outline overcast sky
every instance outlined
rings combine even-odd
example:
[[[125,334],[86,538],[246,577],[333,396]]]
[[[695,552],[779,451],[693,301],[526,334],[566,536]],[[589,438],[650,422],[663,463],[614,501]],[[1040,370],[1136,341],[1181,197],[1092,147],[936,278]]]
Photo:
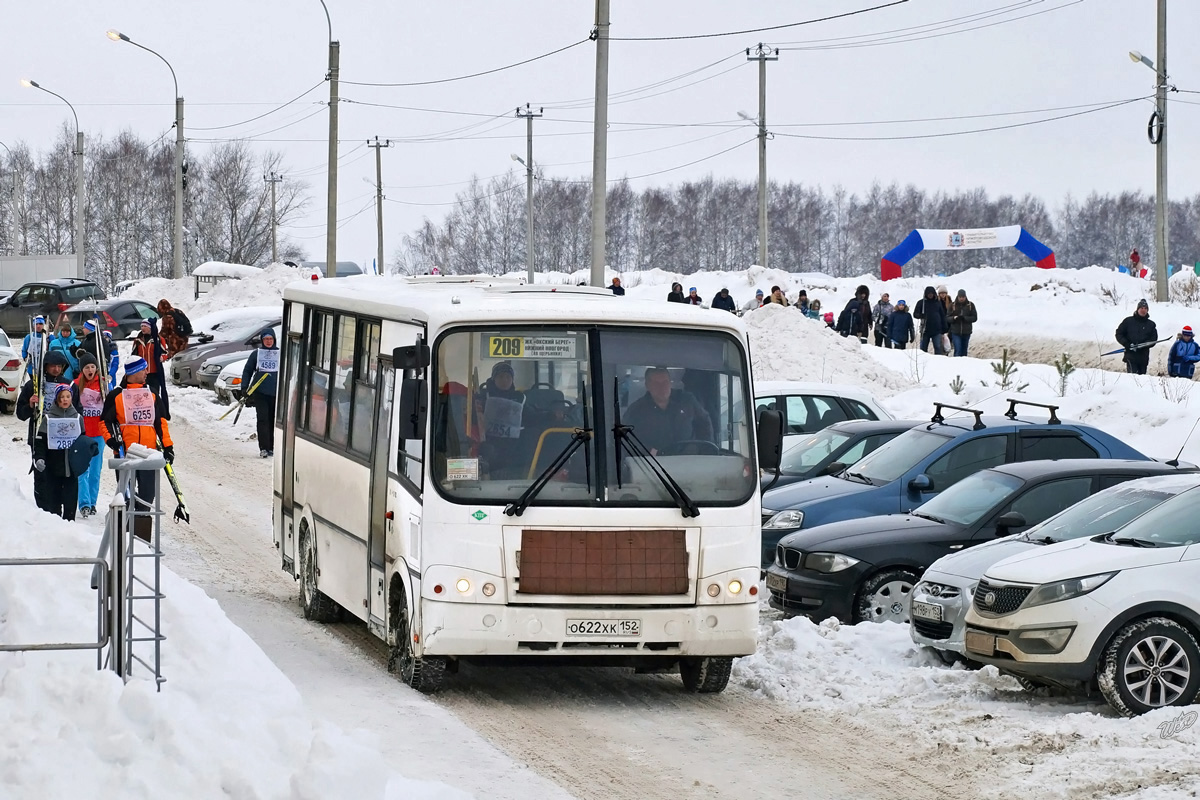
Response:
[[[761,33],[675,41],[615,41],[611,44],[609,179],[672,170],[632,181],[637,188],[704,176],[756,178],[754,127],[738,121],[738,110],[757,114],[757,69],[742,52],[760,41],[786,49],[768,67],[768,126],[779,135],[768,144],[770,177],[864,191],[874,182],[910,182],[927,189],[986,188],[991,195],[1034,193],[1056,208],[1065,195],[1154,189],[1154,148],[1146,142],[1147,100],[1054,122],[963,136],[869,142],[844,138],[926,134],[1007,125],[1083,111],[1087,108],[964,120],[861,125],[846,124],[1031,111],[1120,101],[1152,94],[1155,74],[1126,56],[1131,48],[1155,56],[1155,0],[913,0],[841,20]],[[374,158],[364,141],[376,135],[397,141],[384,155],[386,256],[427,216],[440,221],[465,182],[523,169],[509,158],[525,152],[525,122],[511,117],[519,103],[545,107],[545,117],[535,122],[535,158],[551,177],[589,177],[596,46],[591,41],[528,65],[473,79],[418,87],[359,87],[346,82],[411,82],[441,79],[502,66],[586,39],[594,22],[594,4],[588,0],[451,0],[440,2],[327,0],[341,54],[343,99],[469,114],[430,113],[343,103],[340,107],[339,258],[369,263],[375,254]],[[0,141],[46,148],[70,113],[53,98],[18,84],[26,76],[72,101],[87,136],[113,136],[126,127],[149,139],[169,131],[173,116],[171,75],[154,56],[103,35],[112,27],[163,54],[175,68],[187,103],[186,129],[193,154],[214,146],[205,139],[240,136],[285,153],[288,176],[311,184],[309,212],[286,232],[323,261],[328,86],[324,83],[296,103],[253,123],[205,132],[267,112],[318,83],[327,71],[327,27],[319,0],[11,0],[5,6],[6,40],[0,55]],[[779,25],[880,5],[888,0],[759,0],[612,0],[612,37],[691,35]],[[1180,94],[1170,106],[1170,194],[1178,198],[1200,192],[1200,94]],[[1200,90],[1200,2],[1171,2],[1169,74],[1179,89]],[[697,70],[691,76],[619,96]],[[784,133],[841,139],[791,138]]]

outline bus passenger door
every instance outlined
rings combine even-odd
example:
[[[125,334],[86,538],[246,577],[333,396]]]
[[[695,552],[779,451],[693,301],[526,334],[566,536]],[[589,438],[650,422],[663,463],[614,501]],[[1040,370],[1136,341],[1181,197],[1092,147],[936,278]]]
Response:
[[[367,595],[369,599],[368,626],[379,636],[386,639],[386,543],[388,528],[393,525],[397,510],[389,505],[389,460],[392,422],[393,394],[395,381],[394,368],[390,359],[379,358],[379,391],[376,398],[375,421],[371,460],[370,519],[368,534],[368,556],[369,562]]]
[[[294,460],[296,421],[302,406],[297,395],[300,374],[303,368],[301,335],[287,332],[286,375],[286,386],[279,387],[284,395],[281,419],[282,427],[280,487],[281,501],[280,550],[284,569],[295,575],[296,539],[296,526],[294,502],[294,491],[295,469]]]

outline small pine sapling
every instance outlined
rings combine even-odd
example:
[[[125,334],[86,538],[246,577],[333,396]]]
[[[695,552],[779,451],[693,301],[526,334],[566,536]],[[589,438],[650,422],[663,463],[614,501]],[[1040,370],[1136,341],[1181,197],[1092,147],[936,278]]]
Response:
[[[965,389],[965,384],[960,375],[956,375],[955,379],[949,383],[949,387],[955,395],[960,395]]]
[[[999,378],[995,385],[1002,390],[1007,390],[1013,387],[1018,368],[1014,362],[1009,359],[1007,347],[1002,350],[1002,360],[999,362],[991,362],[991,366],[994,372]]]
[[[1065,397],[1068,388],[1070,375],[1076,371],[1076,367],[1072,362],[1068,353],[1064,352],[1059,359],[1052,362],[1058,375],[1057,392],[1059,397]]]

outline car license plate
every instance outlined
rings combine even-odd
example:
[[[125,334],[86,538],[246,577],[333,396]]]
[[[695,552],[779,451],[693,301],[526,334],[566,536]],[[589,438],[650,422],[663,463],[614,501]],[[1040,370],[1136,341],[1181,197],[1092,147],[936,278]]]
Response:
[[[566,625],[566,635],[571,636],[631,636],[636,637],[641,635],[640,619],[568,619]]]
[[[910,614],[913,616],[936,621],[943,621],[943,609],[940,605],[922,602],[913,600],[911,604]]]
[[[785,592],[787,587],[787,578],[784,576],[771,573],[768,573],[766,577],[766,585],[768,589],[783,592]]]
[[[993,655],[995,651],[996,640],[996,636],[975,631],[968,631],[965,635],[965,645],[967,650],[985,655]]]

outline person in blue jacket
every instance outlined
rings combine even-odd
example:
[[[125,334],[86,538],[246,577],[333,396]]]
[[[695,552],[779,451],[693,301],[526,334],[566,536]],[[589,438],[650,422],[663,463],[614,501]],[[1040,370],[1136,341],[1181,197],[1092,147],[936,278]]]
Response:
[[[261,332],[261,347],[249,356],[243,369],[242,382],[243,391],[248,392],[261,377],[262,381],[248,396],[246,404],[255,407],[257,422],[257,437],[260,448],[260,457],[265,458],[273,457],[275,418],[275,403],[279,354],[274,329],[266,328]]]
[[[1195,343],[1192,327],[1184,326],[1176,341],[1170,350],[1168,356],[1168,375],[1172,377],[1193,378],[1196,363],[1200,361],[1200,344]]]
[[[48,352],[58,352],[64,355],[68,362],[68,367],[63,376],[68,383],[79,373],[79,365],[76,354],[80,344],[69,321],[64,319],[58,334],[49,338],[47,348]]]
[[[912,316],[909,312],[906,301],[901,299],[897,301],[892,312],[888,318],[888,338],[892,344],[892,349],[906,350],[907,345],[915,340],[915,329]]]
[[[40,359],[41,355],[42,340],[46,338],[45,325],[45,318],[39,315],[34,318],[34,332],[25,335],[22,346],[22,358],[25,362],[27,375],[32,378],[35,359]]]

